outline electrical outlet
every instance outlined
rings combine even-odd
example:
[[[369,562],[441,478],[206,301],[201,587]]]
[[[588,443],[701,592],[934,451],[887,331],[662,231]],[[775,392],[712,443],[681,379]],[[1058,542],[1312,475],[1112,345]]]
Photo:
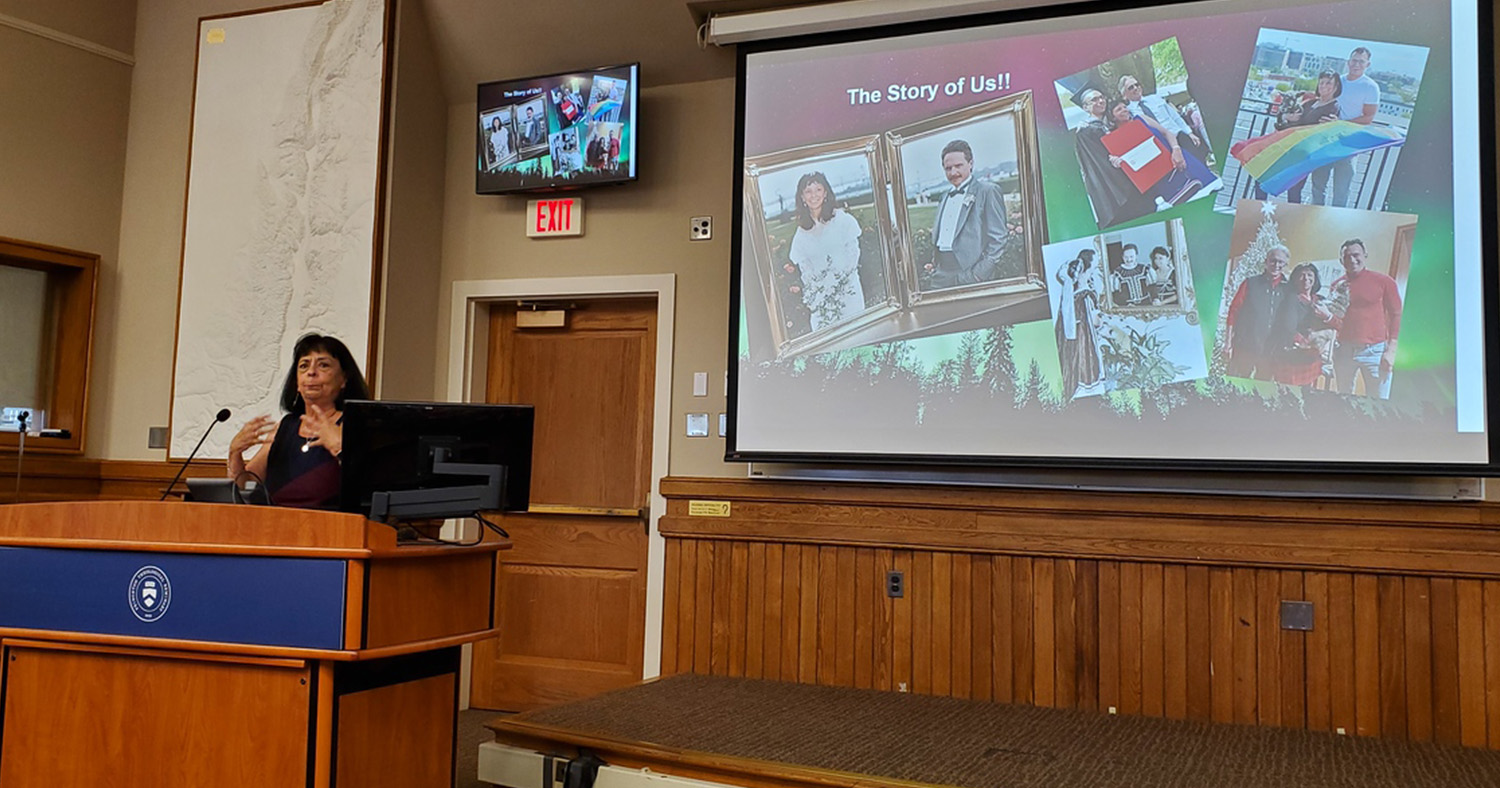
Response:
[[[712,239],[712,216],[697,216],[690,219],[690,240],[695,241],[704,241]]]
[[[1311,631],[1314,627],[1314,611],[1312,602],[1297,600],[1282,600],[1280,604],[1280,625],[1282,629],[1297,631]]]
[[[904,574],[899,571],[889,571],[887,574],[886,589],[889,598],[900,598],[904,597]]]

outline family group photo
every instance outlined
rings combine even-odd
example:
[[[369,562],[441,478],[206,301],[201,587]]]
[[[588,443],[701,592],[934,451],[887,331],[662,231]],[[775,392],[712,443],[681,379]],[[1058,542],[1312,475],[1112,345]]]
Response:
[[[1225,375],[1383,400],[1389,399],[1398,368],[1396,360],[1417,219],[1414,215],[1246,200],[1239,203],[1231,240],[1231,256],[1226,274],[1215,359]]]

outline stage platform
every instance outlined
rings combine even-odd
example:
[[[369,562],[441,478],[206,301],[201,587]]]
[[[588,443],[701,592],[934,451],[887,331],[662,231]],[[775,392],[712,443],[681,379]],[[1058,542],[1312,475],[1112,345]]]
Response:
[[[1058,786],[1164,786],[1188,788],[1202,786],[1456,788],[1500,785],[1500,752],[1292,730],[1124,716],[875,691],[682,674],[548,709],[497,719],[487,724],[497,740],[480,746],[479,779],[513,788],[555,788],[541,773],[557,774],[562,760],[590,751],[610,766],[600,771],[597,788],[639,788],[702,781],[737,786],[794,787],[951,785],[972,788]]]

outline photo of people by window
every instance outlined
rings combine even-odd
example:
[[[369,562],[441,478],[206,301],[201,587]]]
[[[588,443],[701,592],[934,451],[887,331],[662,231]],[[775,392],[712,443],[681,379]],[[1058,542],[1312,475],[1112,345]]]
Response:
[[[512,123],[513,115],[513,107],[503,107],[480,113],[479,144],[481,169],[493,172],[517,160],[517,151],[515,133]]]
[[[1189,74],[1176,38],[1169,38],[1061,79],[1055,83],[1067,128],[1072,132],[1077,163],[1099,228],[1106,228],[1211,195],[1223,187],[1215,169],[1218,165],[1198,105],[1188,91]]]
[[[1226,375],[1388,400],[1398,366],[1398,347],[1417,217],[1412,215],[1246,200],[1239,202],[1231,240],[1231,253],[1221,309],[1215,361]]]
[[[615,123],[620,122],[620,112],[626,87],[626,80],[618,78],[599,75],[594,77],[587,112],[588,119],[594,122]]]
[[[1425,47],[1264,28],[1260,29],[1241,99],[1224,178],[1230,185],[1215,204],[1218,211],[1233,214],[1237,199],[1248,198],[1383,211],[1421,85],[1429,48]]]
[[[874,137],[759,158],[748,168],[745,184],[749,240],[779,356],[798,353],[822,339],[828,339],[858,327],[866,317],[890,310],[889,267],[881,227],[889,225],[887,205],[876,171]]]
[[[1071,399],[1125,389],[1155,389],[1167,384],[1208,376],[1205,348],[1198,322],[1184,226],[1180,218],[1167,221],[1048,245],[1043,250],[1061,373],[1062,397]]]

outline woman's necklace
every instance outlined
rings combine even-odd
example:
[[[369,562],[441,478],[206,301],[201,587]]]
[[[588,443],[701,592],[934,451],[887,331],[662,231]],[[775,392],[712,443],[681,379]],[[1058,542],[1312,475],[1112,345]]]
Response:
[[[312,436],[304,437],[304,443],[300,450],[304,453],[309,452],[314,443],[319,438],[316,434]],[[336,424],[342,424],[342,413],[336,413]]]

